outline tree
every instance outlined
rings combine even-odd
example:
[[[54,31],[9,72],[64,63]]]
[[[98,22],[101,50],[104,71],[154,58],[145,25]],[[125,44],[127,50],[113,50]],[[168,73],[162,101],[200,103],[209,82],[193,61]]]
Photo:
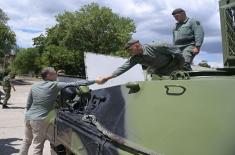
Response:
[[[7,24],[7,22],[9,19],[6,14],[1,10],[3,9],[0,9],[0,57],[4,57],[4,55],[10,53],[13,48],[15,47],[16,43],[15,34],[10,28]]]
[[[79,11],[71,12],[66,12],[57,16],[56,17],[57,24],[54,27],[47,29],[45,37],[42,35],[34,39],[34,43],[36,47],[40,47],[41,51],[45,52],[47,53],[43,53],[43,57],[49,61],[44,61],[50,63],[50,65],[63,67],[64,64],[68,65],[66,71],[74,74],[78,74],[81,76],[85,76],[84,60],[83,59],[84,52],[90,52],[106,54],[119,55],[126,56],[125,52],[123,52],[123,47],[126,42],[131,38],[133,32],[135,32],[135,26],[133,21],[129,18],[120,17],[118,14],[113,13],[111,9],[107,7],[100,7],[97,3],[93,3],[83,6]],[[59,53],[64,54],[64,51],[68,53],[67,57],[62,61],[67,61],[69,62],[55,61],[52,62],[49,56],[53,56],[47,52],[53,53],[54,59]],[[75,56],[79,59],[70,59],[71,54]],[[73,65],[81,69],[76,69]]]
[[[67,74],[73,75],[75,71],[78,75],[83,75],[81,74],[85,72],[84,69],[85,69],[83,65],[83,55],[82,55],[78,52],[66,49],[66,48],[59,46],[51,45],[46,47],[45,51],[42,55],[41,59],[42,63],[46,66],[51,66],[55,68],[56,70],[60,70],[61,69],[66,71],[66,75]]]
[[[36,48],[28,48],[26,49],[19,49],[19,52],[16,53],[16,56],[12,63],[10,67],[12,71],[21,74],[28,74],[29,72],[33,72],[37,74],[41,69],[42,67],[40,58],[39,54],[39,50]]]
[[[62,36],[62,42],[60,42],[70,49],[75,49],[83,51],[88,51],[98,53],[110,54],[111,53],[122,49],[123,45],[130,39],[131,33],[135,31],[135,27],[133,22],[131,19],[122,17],[112,12],[112,10],[106,7],[99,7],[98,4],[92,3],[81,8],[79,12],[69,13],[71,12],[66,12],[62,15],[57,16],[58,27],[59,31]]]
[[[9,19],[7,15],[5,14],[1,8],[0,9],[0,22],[4,23],[5,25]]]
[[[42,33],[41,35],[35,38],[33,38],[33,43],[34,41],[33,45],[37,47],[39,51],[40,54],[42,54],[45,47],[45,38],[46,38]]]
[[[2,57],[6,54],[10,53],[13,48],[14,48],[16,44],[15,33],[7,26],[0,22],[0,57]]]

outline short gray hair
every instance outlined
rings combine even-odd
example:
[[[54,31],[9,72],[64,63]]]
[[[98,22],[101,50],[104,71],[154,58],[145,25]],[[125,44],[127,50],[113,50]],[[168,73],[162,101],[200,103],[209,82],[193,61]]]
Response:
[[[42,69],[41,74],[42,79],[44,79],[44,81],[49,73],[53,73],[56,72],[54,68],[52,67],[46,67]]]

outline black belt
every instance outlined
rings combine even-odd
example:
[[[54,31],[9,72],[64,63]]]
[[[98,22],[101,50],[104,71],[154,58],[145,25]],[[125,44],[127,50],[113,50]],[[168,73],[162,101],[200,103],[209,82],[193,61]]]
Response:
[[[175,40],[175,45],[180,45],[189,44],[193,42],[195,42],[195,40],[193,39],[180,39],[176,41]]]

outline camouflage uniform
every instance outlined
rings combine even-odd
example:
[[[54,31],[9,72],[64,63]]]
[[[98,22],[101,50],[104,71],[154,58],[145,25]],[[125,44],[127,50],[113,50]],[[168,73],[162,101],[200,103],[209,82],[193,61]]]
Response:
[[[11,95],[10,96],[11,92],[11,79],[9,75],[7,76],[5,76],[3,80],[3,89],[5,93],[4,101],[3,102],[3,107],[5,105],[6,106],[9,99]]]
[[[173,37],[174,45],[176,45],[183,53],[183,55],[185,59],[184,69],[187,70],[192,70],[191,68],[191,64],[195,55],[193,54],[193,50],[195,47],[199,47],[200,48],[203,42],[204,36],[204,32],[200,22],[197,21],[189,18],[187,18],[184,22],[176,23],[176,26],[174,30],[173,31]]]

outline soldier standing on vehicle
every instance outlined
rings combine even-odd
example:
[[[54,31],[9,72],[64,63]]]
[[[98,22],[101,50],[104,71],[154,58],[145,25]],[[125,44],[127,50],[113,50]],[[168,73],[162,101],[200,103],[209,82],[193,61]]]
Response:
[[[11,95],[11,89],[12,87],[14,91],[16,91],[14,85],[12,83],[12,79],[13,79],[15,78],[15,74],[11,73],[9,74],[3,78],[3,84],[2,82],[4,93],[5,91],[5,95],[2,107],[4,109],[10,108],[7,106],[7,103]]]
[[[29,93],[29,94],[26,107],[25,122],[25,135],[19,155],[27,155],[28,153],[29,148],[33,140],[33,155],[42,155],[44,143],[46,139],[47,130],[50,124],[47,119],[49,112],[53,110],[56,99],[59,92],[59,91],[68,86],[90,85],[91,84],[98,83],[98,79],[95,81],[79,81],[67,83],[63,82],[59,82],[55,80],[57,80],[57,74],[53,67],[47,67],[42,70],[41,74],[43,81],[37,83],[33,85]]]
[[[164,75],[168,75],[173,72],[173,71],[182,69],[184,63],[184,59],[182,55],[180,50],[175,46],[169,44],[163,43],[160,44],[158,43],[152,45],[146,44],[142,45],[138,40],[131,39],[125,46],[125,49],[132,55],[125,63],[110,75],[106,76],[100,77],[102,82],[98,84],[102,84],[104,83],[110,79],[114,78],[124,73],[137,64],[139,64],[143,65],[147,67],[147,72],[150,74]]]
[[[204,37],[204,32],[200,22],[193,19],[187,17],[185,12],[183,9],[179,8],[173,11],[172,14],[176,21],[177,21],[176,26],[173,31],[173,39],[174,45],[175,45],[183,52],[184,60],[185,58],[184,70],[190,71],[191,69],[192,71],[191,64],[194,58],[200,51],[200,49],[202,45]]]

